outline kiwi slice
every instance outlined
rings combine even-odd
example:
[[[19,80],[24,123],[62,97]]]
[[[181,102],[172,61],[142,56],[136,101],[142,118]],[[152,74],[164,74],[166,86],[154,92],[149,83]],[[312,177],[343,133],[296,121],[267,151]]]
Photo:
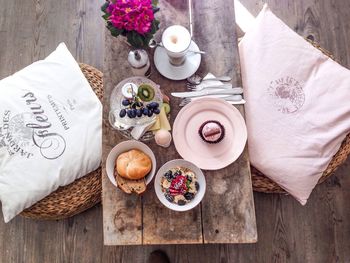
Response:
[[[155,91],[154,91],[153,87],[147,84],[141,84],[138,89],[138,97],[143,101],[147,102],[153,100],[153,99],[155,95]]]
[[[163,105],[166,114],[169,114],[171,110],[171,108],[169,104],[165,102],[163,102],[162,107]]]

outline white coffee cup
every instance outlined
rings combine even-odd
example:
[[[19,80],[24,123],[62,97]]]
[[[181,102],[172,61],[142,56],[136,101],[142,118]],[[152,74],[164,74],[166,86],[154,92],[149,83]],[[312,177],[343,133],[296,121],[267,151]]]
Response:
[[[176,66],[180,66],[185,62],[186,58],[186,54],[190,46],[191,42],[191,36],[188,30],[184,27],[180,25],[174,25],[169,27],[163,32],[162,37],[162,43],[166,51],[169,58],[170,63]]]

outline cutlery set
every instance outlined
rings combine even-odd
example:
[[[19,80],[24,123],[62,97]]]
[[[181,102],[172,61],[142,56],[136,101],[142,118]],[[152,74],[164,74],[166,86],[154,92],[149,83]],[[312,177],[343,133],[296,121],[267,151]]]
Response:
[[[194,100],[204,97],[220,98],[224,100],[233,105],[245,104],[245,100],[243,98],[243,91],[242,87],[233,87],[230,83],[211,85],[199,85],[201,84],[205,84],[206,81],[217,81],[228,82],[232,80],[229,76],[213,77],[201,78],[203,77],[196,75],[187,78],[187,86],[188,92],[175,92],[171,93],[172,96],[177,97],[182,99],[179,105],[181,108]]]

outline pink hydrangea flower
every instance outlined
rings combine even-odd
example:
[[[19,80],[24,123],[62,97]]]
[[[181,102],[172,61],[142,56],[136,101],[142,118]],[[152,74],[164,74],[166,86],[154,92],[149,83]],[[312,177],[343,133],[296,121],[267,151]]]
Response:
[[[135,31],[141,34],[144,34],[150,31],[152,23],[154,19],[154,15],[151,0],[116,0],[115,3],[110,3],[108,7],[107,6],[107,11],[110,15],[109,20],[112,24],[114,26],[119,29],[124,29],[128,31]]]

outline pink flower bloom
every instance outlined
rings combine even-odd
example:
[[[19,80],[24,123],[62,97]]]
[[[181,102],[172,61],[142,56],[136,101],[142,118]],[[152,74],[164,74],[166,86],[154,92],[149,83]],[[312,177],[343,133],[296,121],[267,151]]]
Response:
[[[144,34],[150,31],[152,23],[154,19],[154,15],[151,0],[118,0],[113,4],[111,2],[107,8],[107,11],[110,15],[109,20],[113,26],[120,29],[124,29],[128,31],[135,31],[141,34]]]

